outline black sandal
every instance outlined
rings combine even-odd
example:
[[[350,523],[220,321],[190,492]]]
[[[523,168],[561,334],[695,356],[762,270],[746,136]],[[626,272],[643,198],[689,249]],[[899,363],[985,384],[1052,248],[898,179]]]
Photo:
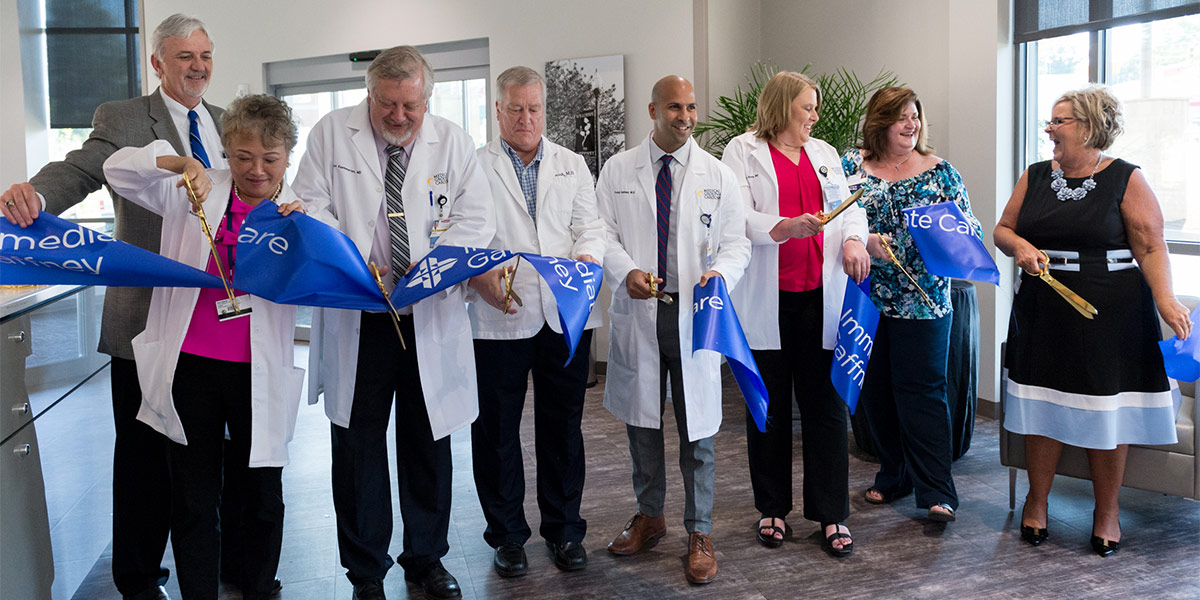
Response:
[[[756,523],[757,532],[756,536],[759,543],[768,548],[777,548],[782,545],[784,538],[790,535],[791,531],[785,520],[780,517],[770,517],[763,515]],[[776,519],[784,522],[784,527],[780,528],[774,524]],[[765,519],[770,519],[771,524],[765,526],[760,523]],[[764,531],[770,532],[764,536]],[[780,537],[774,537],[777,533]]]
[[[824,535],[824,533],[829,526],[835,526],[835,532],[825,537],[823,545],[827,553],[836,558],[844,558],[850,556],[853,552],[853,540],[851,535],[847,533],[841,533],[839,528],[845,526],[844,522],[838,523],[821,523],[821,534]],[[846,539],[851,541],[845,544],[839,549],[832,544],[839,539]]]
[[[864,499],[867,503],[876,505],[887,504],[911,494],[911,490],[899,493],[893,492],[886,492],[874,487],[869,487],[864,493]],[[871,497],[872,493],[878,494],[879,499],[875,499]]]

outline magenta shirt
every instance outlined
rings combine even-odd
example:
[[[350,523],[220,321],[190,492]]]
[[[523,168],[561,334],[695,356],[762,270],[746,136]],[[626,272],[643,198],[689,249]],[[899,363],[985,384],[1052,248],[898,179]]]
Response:
[[[768,143],[779,187],[779,215],[788,218],[806,214],[819,213],[823,207],[821,186],[807,154],[803,148],[798,164],[793,164],[788,157]],[[822,287],[823,232],[803,239],[790,239],[779,246],[779,290],[791,292],[809,291]]]
[[[222,322],[217,319],[216,302],[229,297],[224,288],[211,289],[201,289],[181,350],[186,353],[231,362],[250,362],[251,357],[250,342],[250,316],[241,317]],[[233,194],[229,210],[213,232],[214,240],[227,276],[232,279],[232,265],[236,268],[236,250],[238,233],[247,213],[253,208]],[[210,251],[206,268],[207,272],[219,276],[216,264]],[[243,292],[234,289],[235,296],[242,296]]]

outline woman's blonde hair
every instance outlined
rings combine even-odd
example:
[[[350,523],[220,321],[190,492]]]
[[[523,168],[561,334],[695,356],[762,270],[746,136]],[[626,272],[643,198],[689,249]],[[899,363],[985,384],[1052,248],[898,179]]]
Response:
[[[1086,88],[1067,92],[1057,99],[1054,104],[1065,102],[1070,103],[1073,117],[1083,125],[1085,136],[1083,140],[1085,146],[1106,151],[1124,131],[1124,123],[1120,102],[1106,86],[1094,85]]]
[[[821,102],[821,91],[816,81],[801,73],[789,71],[782,71],[775,74],[764,86],[758,99],[756,119],[750,130],[755,132],[757,138],[769,141],[786,129],[791,118],[791,105],[794,99],[810,87],[816,92],[818,109]]]

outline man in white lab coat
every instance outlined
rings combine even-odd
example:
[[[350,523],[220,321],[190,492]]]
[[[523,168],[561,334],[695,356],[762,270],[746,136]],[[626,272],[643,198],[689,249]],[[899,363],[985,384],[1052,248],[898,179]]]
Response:
[[[503,578],[525,575],[528,564],[523,546],[532,534],[523,511],[525,480],[519,429],[529,375],[533,373],[538,505],[541,513],[540,533],[551,550],[556,567],[566,571],[586,568],[587,556],[582,544],[587,524],[579,513],[586,468],[581,424],[588,371],[591,330],[602,322],[598,313],[592,313],[570,364],[554,296],[537,272],[529,265],[515,271],[513,289],[524,305],[513,304],[505,314],[504,268],[476,276],[471,284],[483,301],[471,304],[478,380],[487,383],[480,388],[480,415],[472,427],[472,449],[475,480],[487,525],[483,538],[495,549],[494,568]],[[600,263],[605,247],[605,231],[598,215],[592,178],[583,157],[543,138],[545,96],[544,79],[534,70],[524,66],[507,69],[497,79],[497,118],[501,136],[477,152],[491,187],[497,219],[497,234],[490,247]]]
[[[639,146],[612,157],[603,168],[597,186],[598,209],[611,233],[604,263],[606,279],[612,291],[610,352],[606,380],[605,407],[627,423],[638,511],[608,548],[615,555],[630,555],[655,544],[667,532],[663,515],[666,487],[662,417],[669,385],[680,441],[680,463],[685,489],[685,527],[690,536],[685,576],[692,583],[711,583],[718,569],[710,539],[715,469],[713,437],[721,422],[720,358],[712,351],[692,356],[693,286],[719,276],[733,289],[749,261],[751,244],[745,235],[744,210],[736,177],[730,169],[699,147],[690,137],[697,118],[693,85],[681,76],[666,76],[655,85],[648,111],[654,122],[652,134]]]
[[[463,288],[456,286],[401,311],[402,344],[387,313],[330,309],[314,311],[310,356],[310,402],[324,392],[326,412],[332,422],[332,473],[340,558],[359,600],[384,598],[383,579],[393,562],[387,553],[393,529],[386,437],[393,396],[396,400],[397,475],[405,547],[398,559],[408,581],[418,583],[430,598],[460,598],[461,589],[439,560],[447,553],[452,469],[449,434],[473,421],[478,414],[475,375],[461,367],[475,363]],[[421,259],[435,243],[482,248],[493,238],[495,226],[488,186],[476,160],[474,142],[460,127],[426,112],[434,84],[431,66],[414,47],[400,46],[383,51],[366,71],[368,98],[359,105],[331,112],[319,121],[310,134],[293,189],[305,202],[310,214],[339,228],[354,242],[364,259],[386,268],[383,279],[390,293],[397,276]]]

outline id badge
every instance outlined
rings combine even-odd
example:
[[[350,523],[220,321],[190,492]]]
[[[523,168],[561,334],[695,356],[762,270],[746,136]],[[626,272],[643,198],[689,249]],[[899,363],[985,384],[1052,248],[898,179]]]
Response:
[[[832,184],[827,184],[823,186],[823,194],[831,211],[839,206],[844,200],[843,198],[839,197],[839,186]]]
[[[710,270],[715,260],[715,252],[712,238],[711,229],[707,229],[705,237],[706,253],[706,265]]]
[[[450,228],[451,222],[449,218],[440,218],[436,220],[430,233],[430,248],[432,249],[435,245],[441,234],[445,232]]]
[[[865,180],[863,173],[859,172],[847,177],[847,182],[850,193],[854,193],[864,184]]]
[[[237,304],[236,310],[229,298],[220,299],[215,303],[218,319],[221,322],[241,317],[248,316],[252,311],[249,294],[245,294],[235,297]]]

